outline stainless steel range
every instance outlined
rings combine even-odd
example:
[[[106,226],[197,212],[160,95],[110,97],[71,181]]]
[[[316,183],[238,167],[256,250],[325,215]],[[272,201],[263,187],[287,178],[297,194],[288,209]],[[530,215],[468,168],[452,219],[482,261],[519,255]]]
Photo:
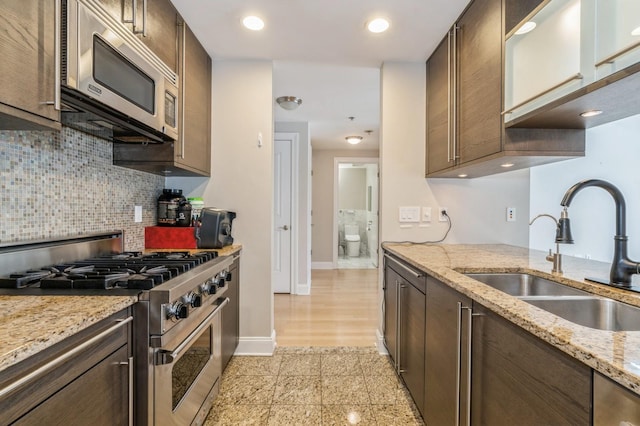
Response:
[[[231,279],[229,271],[234,259],[230,257],[217,257],[215,252],[200,252],[193,254],[182,252],[144,254],[135,252],[123,252],[123,240],[121,231],[78,238],[4,246],[0,246],[0,294],[45,295],[138,295],[138,302],[134,306],[135,412],[136,425],[176,425],[201,424],[218,390],[221,371],[221,314],[229,300],[226,296],[227,281]]]

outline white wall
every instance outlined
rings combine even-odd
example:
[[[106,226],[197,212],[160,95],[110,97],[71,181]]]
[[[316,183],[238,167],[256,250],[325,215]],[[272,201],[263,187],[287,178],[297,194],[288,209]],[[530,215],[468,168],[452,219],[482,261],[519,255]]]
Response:
[[[308,122],[275,122],[275,132],[280,133],[298,133],[298,174],[297,178],[298,182],[298,219],[297,224],[298,234],[298,272],[297,293],[306,293],[310,291],[311,279],[311,176],[311,144],[309,126]]]
[[[207,206],[216,206],[237,212],[232,231],[235,241],[242,244],[240,302],[240,342],[237,353],[272,353],[274,346],[273,294],[271,290],[273,209],[272,195],[273,169],[273,119],[272,64],[268,61],[221,61],[213,60],[212,85],[212,157],[211,178],[167,178],[167,187],[183,188],[189,196],[203,196]],[[262,133],[263,147],[258,147],[258,133]]]
[[[502,243],[524,246],[528,246],[527,214],[529,210],[529,175],[527,170],[518,171],[470,180],[458,179],[425,179],[425,63],[384,63],[381,76],[382,109],[381,130],[381,241],[412,241],[416,242],[438,240],[445,234],[448,225],[437,220],[438,206],[447,207],[453,226],[444,243]],[[400,206],[424,206],[432,208],[432,222],[402,227],[398,220]],[[506,207],[516,207],[516,212],[520,212],[516,222],[506,222]]]
[[[638,140],[640,133],[640,114],[619,121],[599,126],[588,130],[586,137],[586,157],[538,167],[531,169],[531,217],[541,213],[549,213],[558,218],[561,211],[560,203],[566,190],[579,181],[593,178],[606,180],[618,187],[625,196],[627,211],[627,233],[629,237],[629,257],[636,260],[640,258],[640,211],[640,174],[638,170],[638,160],[640,156],[640,144]],[[568,210],[575,244],[560,246],[561,253],[583,256],[588,255],[594,259],[610,262],[613,256],[613,237],[615,233],[615,211],[613,199],[608,193],[599,188],[587,188],[576,194]],[[546,250],[554,246],[555,228],[549,219],[540,219],[530,228],[530,248]]]

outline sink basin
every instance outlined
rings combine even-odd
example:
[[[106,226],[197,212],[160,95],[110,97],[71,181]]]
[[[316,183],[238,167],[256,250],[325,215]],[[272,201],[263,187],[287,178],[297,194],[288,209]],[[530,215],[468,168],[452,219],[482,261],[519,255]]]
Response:
[[[484,283],[496,289],[513,296],[589,296],[588,292],[580,290],[536,276],[524,273],[479,273],[477,274],[466,274],[467,276]]]
[[[522,300],[576,324],[596,329],[614,331],[640,331],[640,309],[614,300],[598,297],[545,297],[529,298],[523,297]]]

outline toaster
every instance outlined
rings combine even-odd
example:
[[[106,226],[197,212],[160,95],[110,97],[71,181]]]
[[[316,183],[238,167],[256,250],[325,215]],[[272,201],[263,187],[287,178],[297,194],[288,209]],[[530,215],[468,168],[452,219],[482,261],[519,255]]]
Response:
[[[204,207],[201,212],[199,221],[196,225],[195,230],[195,235],[197,248],[204,249],[219,249],[232,244],[234,240],[231,234],[232,228],[232,222],[237,213],[221,209],[209,207]]]

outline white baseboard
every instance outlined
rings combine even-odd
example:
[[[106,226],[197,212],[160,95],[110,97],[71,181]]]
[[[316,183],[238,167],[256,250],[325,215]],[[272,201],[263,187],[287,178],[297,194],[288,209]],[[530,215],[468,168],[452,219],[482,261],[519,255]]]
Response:
[[[299,295],[310,295],[310,288],[311,288],[310,284],[297,284],[296,287],[296,294]]]
[[[311,269],[334,269],[334,267],[333,262],[312,262],[311,265]]]
[[[381,332],[380,330],[376,330],[376,337],[377,337],[376,341],[376,345],[378,352],[382,355],[386,355],[389,353],[388,352],[384,344],[384,336]]]
[[[240,337],[239,342],[234,355],[268,356],[273,355],[276,345],[276,333],[274,329],[270,337]]]

